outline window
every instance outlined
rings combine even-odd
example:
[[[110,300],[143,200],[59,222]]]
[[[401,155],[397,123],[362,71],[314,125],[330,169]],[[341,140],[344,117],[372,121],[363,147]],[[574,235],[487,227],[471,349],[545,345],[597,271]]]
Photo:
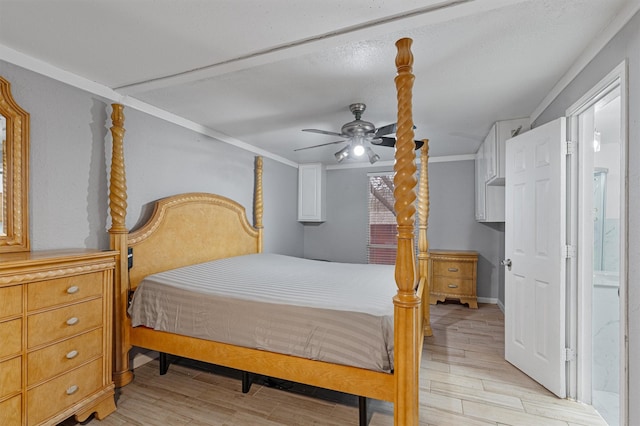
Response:
[[[393,194],[394,187],[393,178],[393,172],[384,173],[369,173],[368,222],[368,264],[395,264],[397,249],[397,222],[394,207],[395,200]],[[414,248],[416,256],[418,255],[418,217],[416,213],[415,222]],[[418,190],[416,186],[416,196]]]
[[[393,182],[393,172],[385,173],[369,174],[368,231],[368,263],[379,264],[394,264],[395,262],[397,247],[397,228],[396,217],[394,209]]]

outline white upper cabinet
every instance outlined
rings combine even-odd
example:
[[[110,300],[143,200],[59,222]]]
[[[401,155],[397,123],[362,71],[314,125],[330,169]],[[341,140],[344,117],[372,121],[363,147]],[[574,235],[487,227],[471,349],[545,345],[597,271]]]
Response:
[[[299,164],[298,177],[298,221],[303,222],[324,222],[326,219],[326,169],[324,165],[320,163]]]
[[[505,195],[504,186],[490,185],[486,184],[486,169],[488,164],[487,153],[487,144],[483,143],[479,148],[476,154],[475,161],[476,173],[475,198],[475,217],[477,222],[505,222]]]
[[[505,185],[505,149],[507,140],[530,129],[530,123],[528,118],[516,119],[500,121],[494,123],[484,141],[485,151],[485,180],[488,185]]]
[[[505,165],[506,141],[515,135],[523,133],[530,129],[529,119],[513,119],[494,123],[484,141],[477,151],[475,159],[476,175],[476,190],[475,217],[477,222],[505,222]]]

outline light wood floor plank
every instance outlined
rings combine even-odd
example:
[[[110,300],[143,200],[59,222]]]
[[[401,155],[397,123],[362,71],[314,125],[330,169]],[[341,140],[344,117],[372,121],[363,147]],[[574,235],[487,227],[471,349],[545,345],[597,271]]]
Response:
[[[431,382],[431,393],[447,396],[458,399],[462,401],[473,401],[488,405],[502,406],[516,410],[525,411],[522,402],[519,398],[511,396],[498,394],[475,389],[449,383],[435,382]]]
[[[568,423],[565,421],[543,416],[538,416],[523,412],[506,408],[493,406],[471,401],[463,401],[463,408],[465,416],[487,421],[499,422],[507,425],[530,426],[568,426]]]

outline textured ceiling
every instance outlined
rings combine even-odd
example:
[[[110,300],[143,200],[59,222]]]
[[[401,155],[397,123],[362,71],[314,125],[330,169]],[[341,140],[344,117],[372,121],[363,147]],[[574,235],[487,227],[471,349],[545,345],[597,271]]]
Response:
[[[245,143],[295,163],[319,161],[335,165],[334,154],[343,144],[299,151],[293,149],[340,140],[334,136],[302,132],[303,127],[339,132],[343,124],[354,119],[347,106],[357,101],[368,104],[363,119],[380,126],[396,121],[395,66],[395,40],[406,36],[413,39],[415,85],[413,101],[416,138],[430,138],[432,156],[473,154],[495,120],[530,116],[585,49],[613,22],[637,10],[637,0],[495,0],[427,1],[407,0],[312,1],[98,0],[88,1],[66,0],[0,0],[0,52],[14,51],[109,88],[130,101],[139,101],[209,129],[222,140]],[[375,151],[385,160],[392,160],[393,148],[375,147]]]

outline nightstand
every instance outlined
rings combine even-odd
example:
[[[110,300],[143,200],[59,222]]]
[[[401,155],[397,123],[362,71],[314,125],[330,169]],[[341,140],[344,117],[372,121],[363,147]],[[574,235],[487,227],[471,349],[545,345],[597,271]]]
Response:
[[[435,304],[439,301],[444,301],[447,299],[457,299],[464,304],[468,304],[470,308],[477,309],[476,280],[478,253],[474,251],[434,250],[429,250],[429,257],[430,304]]]

